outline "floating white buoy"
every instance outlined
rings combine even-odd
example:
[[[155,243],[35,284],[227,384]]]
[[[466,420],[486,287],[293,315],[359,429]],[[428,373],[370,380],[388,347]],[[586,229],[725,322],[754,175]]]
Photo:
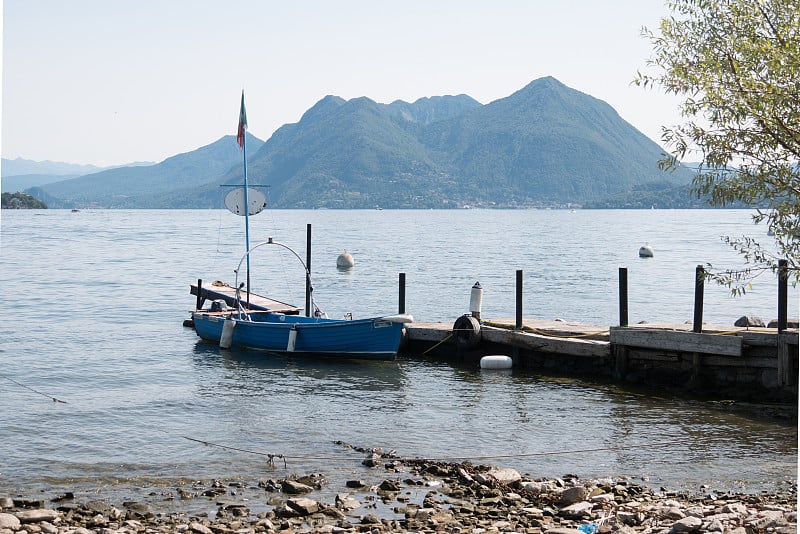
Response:
[[[354,267],[355,262],[353,256],[349,253],[345,251],[337,257],[337,268],[342,269],[350,269]]]
[[[639,250],[639,256],[642,257],[653,257],[654,253],[654,251],[652,247],[646,244],[646,245],[641,246]]]
[[[480,367],[483,369],[512,369],[513,361],[511,357],[503,355],[489,355],[481,358],[480,363]]]

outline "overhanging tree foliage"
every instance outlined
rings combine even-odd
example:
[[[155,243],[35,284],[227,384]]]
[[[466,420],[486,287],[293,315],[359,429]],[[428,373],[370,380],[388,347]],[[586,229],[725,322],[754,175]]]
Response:
[[[747,268],[739,271],[713,272],[712,278],[731,287],[734,293],[743,293],[751,278],[766,270],[776,270],[779,257],[788,259],[790,278],[795,285],[800,279],[800,165],[800,0],[672,0],[667,3],[673,15],[662,19],[658,32],[644,28],[643,33],[654,46],[647,73],[638,73],[634,83],[646,87],[659,86],[669,93],[685,97],[680,108],[685,124],[662,128],[662,139],[673,154],[660,163],[665,167],[673,167],[688,155],[702,156],[701,168],[693,183],[694,191],[699,195],[708,194],[711,205],[725,206],[736,201],[755,208],[753,218],[756,223],[766,222],[769,234],[776,242],[767,246],[750,237],[724,237],[746,260]]]

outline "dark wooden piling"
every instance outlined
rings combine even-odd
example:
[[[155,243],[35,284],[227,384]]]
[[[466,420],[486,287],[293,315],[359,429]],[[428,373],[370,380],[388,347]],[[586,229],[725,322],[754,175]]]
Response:
[[[203,294],[202,289],[202,279],[198,278],[197,283],[197,290],[196,305],[195,309],[198,310],[202,309],[204,302]]]
[[[406,299],[406,273],[400,272],[398,280],[398,291],[399,295],[398,304],[398,314],[404,314],[406,309],[405,303]]]
[[[619,267],[619,317],[620,327],[624,327],[628,326],[628,273],[626,267]],[[627,347],[619,345],[615,345],[612,349],[614,365],[613,375],[616,380],[622,380],[626,376],[628,365],[628,351]]]
[[[619,267],[619,326],[628,326],[628,273],[626,267]]]
[[[785,258],[778,262],[778,331],[779,333],[787,329],[788,303],[788,262]]]
[[[311,245],[311,224],[308,222],[307,227],[306,262],[306,266],[307,270],[306,275],[306,289],[305,308],[307,317],[311,317],[311,282],[310,275],[312,267],[311,260],[312,262]]]
[[[695,280],[694,305],[694,309],[693,332],[698,333],[702,333],[703,311],[704,285],[705,273],[702,264],[696,267]]]
[[[515,328],[518,330],[522,329],[523,325],[523,309],[522,305],[523,291],[523,270],[516,270],[516,317]]]

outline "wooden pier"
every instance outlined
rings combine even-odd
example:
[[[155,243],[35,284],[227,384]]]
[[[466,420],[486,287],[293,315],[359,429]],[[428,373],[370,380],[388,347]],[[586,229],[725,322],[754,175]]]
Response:
[[[619,267],[619,326],[595,326],[572,322],[525,319],[523,315],[523,270],[516,270],[516,317],[490,320],[480,318],[482,287],[476,282],[470,296],[470,314],[459,317],[452,323],[414,323],[407,325],[400,353],[409,358],[433,357],[477,362],[485,355],[510,356],[514,367],[530,369],[543,374],[579,376],[651,386],[655,385],[688,390],[714,398],[756,401],[787,402],[797,407],[800,366],[798,355],[798,323],[787,319],[788,260],[778,260],[778,299],[776,328],[722,326],[703,323],[704,267],[698,264],[695,271],[694,316],[692,324],[628,324],[628,283],[627,268]],[[208,300],[222,300],[232,307],[236,301],[236,288],[217,282],[207,287],[199,280],[190,293],[197,296],[197,310]],[[249,308],[297,315],[301,310],[293,306],[250,293],[248,303]],[[406,313],[406,274],[398,273],[398,314]],[[310,269],[311,225],[307,225],[307,264]],[[306,282],[306,311],[310,306],[310,285]],[[191,319],[183,323],[191,327]]]
[[[236,289],[228,284],[217,280],[205,286],[200,278],[196,284],[190,285],[190,294],[197,296],[196,309],[202,309],[206,300],[214,301],[219,300],[224,301],[227,306],[233,307],[237,306]],[[252,310],[264,311],[268,311],[290,315],[298,315],[302,310],[292,305],[281,302],[250,292],[248,295],[243,289],[241,292],[242,305]]]
[[[604,327],[570,322],[523,319],[519,329],[515,319],[467,321],[460,318],[454,323],[414,323],[408,326],[403,352],[408,358],[430,357],[459,360],[477,365],[483,355],[498,354],[511,356],[514,366],[550,375],[582,376],[649,386],[655,385],[688,390],[711,397],[753,401],[798,402],[798,328],[780,331],[774,328],[731,327],[703,324],[702,333],[694,332],[691,324],[640,324],[621,327]]]

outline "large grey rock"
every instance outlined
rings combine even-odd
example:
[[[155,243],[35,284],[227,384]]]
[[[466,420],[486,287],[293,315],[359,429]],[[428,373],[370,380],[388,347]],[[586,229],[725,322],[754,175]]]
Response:
[[[750,526],[760,532],[773,528],[787,525],[788,521],[784,518],[784,514],[782,511],[772,510],[765,510],[759,512],[756,518],[746,522],[746,525]]]
[[[519,481],[522,478],[519,472],[513,469],[509,468],[493,468],[488,472],[488,475],[499,482],[508,484],[510,483]]]
[[[787,328],[800,328],[800,321],[792,319],[787,319]],[[768,328],[778,328],[778,319],[773,319],[767,324]]]
[[[589,514],[594,506],[593,503],[586,501],[582,501],[563,508],[559,511],[559,514],[568,517],[581,517]]]
[[[581,486],[574,486],[563,490],[560,495],[560,500],[562,504],[571,505],[585,500],[587,495],[587,491],[585,487]]]
[[[677,506],[673,506],[669,507],[666,507],[659,510],[659,514],[662,516],[672,520],[679,520],[685,518],[686,514]]]
[[[291,494],[302,494],[311,492],[314,488],[310,486],[291,480],[284,480],[281,484],[281,489],[284,493]]]
[[[14,513],[21,523],[35,523],[43,521],[53,521],[59,517],[59,512],[51,509],[39,509],[35,510],[27,510]]]
[[[108,522],[105,517],[101,514],[97,514],[91,518],[87,523],[87,527],[93,528],[104,527],[108,524]]]
[[[692,516],[690,516],[679,520],[674,523],[670,529],[669,533],[679,533],[690,532],[695,531],[700,529],[702,525],[702,519]]]
[[[739,327],[764,327],[765,325],[764,321],[760,317],[754,316],[743,316],[735,321],[734,326]]]
[[[14,531],[19,530],[20,526],[20,521],[15,515],[6,513],[0,513],[0,529],[9,529]]]
[[[335,498],[335,506],[342,510],[352,510],[360,507],[361,503],[350,495],[346,493],[338,493]]]
[[[313,514],[320,510],[318,502],[311,499],[300,497],[302,498],[295,498],[287,500],[287,505],[296,511],[301,515],[305,516]]]
[[[728,514],[747,515],[748,511],[747,507],[744,504],[736,502],[737,503],[728,503],[722,508],[722,512]]]
[[[616,513],[616,517],[619,522],[625,525],[632,526],[636,526],[640,525],[644,518],[644,516],[641,512],[625,511],[624,510]]]
[[[189,529],[193,532],[199,534],[213,534],[212,530],[204,525],[198,522],[193,522],[189,524]]]

